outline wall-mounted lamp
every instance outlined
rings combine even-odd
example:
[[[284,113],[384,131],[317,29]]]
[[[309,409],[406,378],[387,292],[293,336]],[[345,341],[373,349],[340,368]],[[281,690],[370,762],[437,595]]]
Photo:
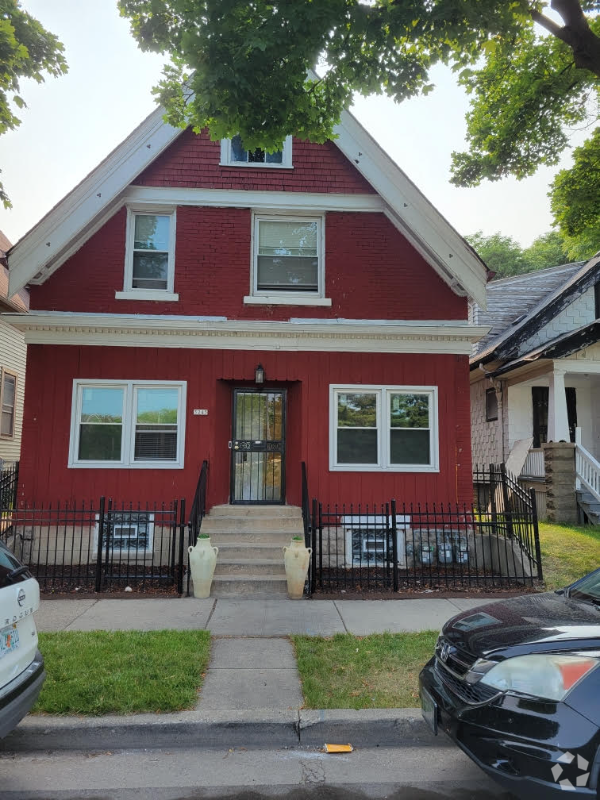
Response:
[[[258,364],[255,369],[255,382],[258,386],[264,384],[265,378],[265,371],[262,365]]]

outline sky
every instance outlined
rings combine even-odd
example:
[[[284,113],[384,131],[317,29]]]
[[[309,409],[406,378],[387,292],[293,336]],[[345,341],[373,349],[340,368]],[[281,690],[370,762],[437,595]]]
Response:
[[[64,43],[70,73],[39,85],[32,81],[23,82],[21,94],[29,107],[20,112],[21,127],[0,137],[0,167],[5,188],[13,203],[13,210],[0,210],[0,228],[14,244],[49,210],[80,181],[156,107],[150,90],[160,78],[164,58],[140,51],[129,31],[129,22],[119,17],[115,0],[22,0],[22,6]],[[358,98],[351,111],[455,228],[464,235],[481,230],[486,236],[499,231],[526,246],[537,236],[552,229],[547,191],[555,170],[542,168],[531,178],[519,182],[512,178],[471,189],[458,189],[449,183],[452,150],[464,150],[465,114],[469,103],[450,72],[440,67],[432,74],[436,89],[432,94],[399,104],[382,97]]]

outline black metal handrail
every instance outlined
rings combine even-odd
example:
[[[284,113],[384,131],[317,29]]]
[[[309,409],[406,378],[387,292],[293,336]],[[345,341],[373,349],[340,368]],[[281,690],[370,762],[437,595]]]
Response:
[[[202,521],[205,515],[206,509],[206,497],[208,466],[208,460],[203,460],[196,489],[192,503],[188,525],[189,531],[189,539],[190,545],[195,546],[201,529]]]
[[[307,548],[313,548],[313,557],[316,553],[314,548],[312,539],[313,533],[313,524],[311,516],[306,463],[303,461],[301,464],[302,488],[301,492],[302,504],[302,515],[304,534],[304,541]],[[309,563],[309,569],[305,586],[305,594],[310,596],[314,588],[314,583],[315,569],[312,557]]]
[[[202,464],[196,489],[191,507],[190,516],[188,523],[188,546],[195,546],[201,530],[202,522],[206,512],[206,498],[208,471],[208,461],[205,459]],[[190,575],[189,560],[188,558],[187,581],[187,595],[190,596]]]

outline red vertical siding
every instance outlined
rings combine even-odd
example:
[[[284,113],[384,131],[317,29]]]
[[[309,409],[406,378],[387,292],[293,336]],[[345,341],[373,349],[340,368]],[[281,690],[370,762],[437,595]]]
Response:
[[[414,354],[400,355],[378,354],[278,352],[58,346],[48,347],[33,345],[29,349],[20,485],[21,497],[38,502],[71,499],[92,499],[104,494],[118,500],[163,501],[192,496],[203,458],[210,459],[209,504],[228,502],[230,453],[226,444],[231,437],[231,388],[252,381],[256,363],[264,364],[269,386],[288,388],[287,463],[288,503],[300,504],[300,461],[307,463],[311,494],[326,502],[379,502],[394,497],[400,502],[471,502],[471,480],[468,369],[467,356]],[[185,470],[73,469],[67,468],[73,378],[129,380],[187,380]],[[439,395],[440,473],[333,472],[329,470],[329,384],[438,385]],[[192,416],[193,408],[208,408],[208,416]]]

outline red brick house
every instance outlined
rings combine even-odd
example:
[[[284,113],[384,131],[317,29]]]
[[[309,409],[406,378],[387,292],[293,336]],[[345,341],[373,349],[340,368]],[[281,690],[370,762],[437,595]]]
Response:
[[[468,322],[468,300],[485,304],[486,269],[479,258],[350,114],[344,114],[336,141],[320,145],[288,138],[281,154],[247,153],[237,139],[221,142],[166,126],[158,109],[9,252],[11,292],[30,287],[30,314],[3,316],[24,334],[29,348],[19,497],[36,503],[106,495],[119,500],[152,501],[192,496],[203,459],[209,460],[208,507],[225,503],[301,504],[301,463],[306,462],[311,493],[326,502],[372,502],[394,497],[406,502],[470,502],[472,496],[469,396],[469,352],[484,330]]]

